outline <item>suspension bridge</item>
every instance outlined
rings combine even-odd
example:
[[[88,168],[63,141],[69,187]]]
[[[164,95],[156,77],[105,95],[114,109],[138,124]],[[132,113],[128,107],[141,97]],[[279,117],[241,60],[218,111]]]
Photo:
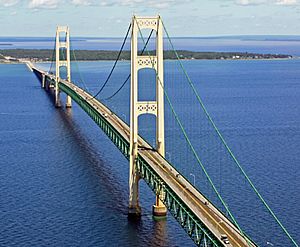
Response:
[[[66,108],[72,108],[72,99],[87,113],[125,157],[129,162],[129,195],[128,216],[133,217],[140,217],[141,213],[139,202],[139,180],[143,179],[154,193],[156,198],[152,213],[156,217],[165,217],[168,211],[178,222],[197,246],[261,246],[263,241],[252,237],[252,232],[259,232],[255,235],[263,235],[258,226],[252,226],[251,230],[247,230],[247,224],[241,222],[235,217],[234,206],[230,206],[230,201],[240,201],[233,198],[224,198],[229,195],[222,191],[222,182],[217,185],[216,176],[212,171],[218,167],[221,174],[222,165],[228,167],[232,166],[232,175],[235,179],[238,175],[246,184],[248,190],[243,190],[250,202],[241,202],[246,205],[254,203],[253,197],[257,200],[279,230],[279,239],[285,238],[286,246],[299,246],[259,192],[229,147],[206,108],[194,84],[184,67],[160,16],[150,17],[140,17],[134,16],[129,27],[118,55],[108,76],[97,92],[92,93],[81,80],[82,86],[77,85],[75,81],[71,79],[71,57],[70,32],[68,27],[61,26],[57,27],[53,59],[49,71],[44,70],[27,61],[27,65],[40,81],[43,88],[50,94],[54,96],[54,103],[57,108],[62,106],[60,95],[63,91],[66,95]],[[179,97],[172,98],[173,94],[172,90],[180,90],[182,86],[174,82],[176,78],[171,75],[171,81],[167,77],[164,58],[164,43],[167,39],[171,50],[176,56],[177,69],[181,71],[181,79],[186,82],[185,88],[189,88],[190,94],[185,95],[196,106],[196,110],[191,109],[190,105],[184,110],[182,116],[175,107],[183,104]],[[100,96],[110,82],[129,36],[131,33],[130,44],[131,50],[130,73],[115,91],[108,89],[109,94],[99,100]],[[130,119],[129,123],[109,107],[108,101],[120,93],[130,82]],[[139,115],[150,114],[155,117],[155,144],[151,145],[148,139],[139,133]],[[146,80],[151,82],[155,97],[142,100],[139,92],[140,74],[141,70],[149,70],[154,71],[154,75],[146,75]],[[165,140],[166,133],[173,135],[176,142],[172,147]],[[195,128],[190,128],[185,119],[191,124],[195,124],[200,133],[195,133]],[[144,37],[143,30],[151,30],[148,39]],[[185,154],[180,159],[176,157],[179,149]],[[196,172],[201,173],[199,181],[195,182],[195,176]],[[61,71],[61,67],[65,68],[66,78],[64,79]],[[248,218],[262,217],[248,214],[243,217]],[[172,129],[164,120],[171,119]],[[154,45],[155,50],[149,48],[151,41]],[[153,33],[157,34],[154,43],[152,37]],[[51,71],[55,61],[55,74]],[[190,182],[190,175],[194,175],[194,181]],[[72,64],[76,58],[74,51]],[[165,157],[171,154],[175,157]],[[200,144],[197,139],[202,139]],[[241,208],[247,208],[244,204]],[[172,86],[167,85],[172,82]]]

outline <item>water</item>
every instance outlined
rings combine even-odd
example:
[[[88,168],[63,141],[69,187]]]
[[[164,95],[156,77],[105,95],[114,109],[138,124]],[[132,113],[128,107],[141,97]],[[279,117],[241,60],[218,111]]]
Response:
[[[128,170],[128,163],[94,123],[76,104],[70,111],[54,109],[52,99],[41,89],[37,80],[24,65],[0,65],[1,80],[0,131],[1,154],[0,159],[0,246],[153,246],[193,246],[192,242],[178,224],[170,215],[166,221],[154,222],[151,216],[151,206],[155,197],[145,184],[141,181],[141,200],[143,215],[140,222],[131,222],[127,220]],[[299,204],[300,200],[299,188],[300,140],[300,70],[300,60],[281,60],[279,61],[185,61],[184,63],[202,96],[209,110],[235,153],[263,195],[297,241],[300,242]],[[78,64],[90,89],[96,91],[98,87],[97,78],[101,81],[107,74],[112,62],[88,62]],[[115,111],[125,118],[128,101],[124,90],[121,103],[115,107]],[[266,242],[273,242],[272,229],[259,238],[260,246],[267,246]],[[128,61],[123,63],[114,79],[124,78],[128,70]],[[233,196],[240,194],[239,188],[232,192]],[[253,226],[258,234],[262,230]],[[118,85],[110,85],[110,89],[118,87]],[[143,133],[148,133],[144,126]],[[75,73],[72,77],[77,80]]]
[[[236,52],[246,52],[263,53],[284,54],[296,56],[300,56],[299,45],[300,47],[300,36],[262,36],[237,36],[219,37],[179,38],[172,38],[176,49],[181,50],[203,51]],[[15,49],[19,48],[30,49],[53,49],[55,38],[41,38],[37,37],[33,38],[27,37],[0,37],[0,49]],[[106,50],[119,50],[122,43],[123,38],[90,38],[84,37],[80,38],[76,37],[71,37],[71,45],[73,49]],[[130,49],[130,42],[128,42],[124,49]]]

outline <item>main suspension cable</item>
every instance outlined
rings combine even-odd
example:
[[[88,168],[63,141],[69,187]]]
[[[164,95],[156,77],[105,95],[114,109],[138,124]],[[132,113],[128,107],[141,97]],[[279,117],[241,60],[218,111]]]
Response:
[[[241,228],[236,219],[233,215],[227,204],[225,202],[223,198],[217,189],[214,183],[208,173],[204,165],[194,147],[178,115],[175,110],[167,92],[156,70],[156,75],[157,79],[159,82],[161,87],[162,87],[168,103],[170,107],[175,119],[181,130],[188,145],[201,168],[217,196],[230,216],[230,217],[234,223],[237,227],[241,234],[245,239],[248,245],[250,247],[250,243],[244,232]],[[135,18],[135,21],[138,28],[140,35],[144,43],[145,43],[141,30],[138,23]],[[154,65],[152,60],[151,59],[152,66],[154,69]],[[149,57],[151,56],[149,51],[147,51]],[[164,25],[163,26],[165,29]]]
[[[106,100],[109,100],[119,93],[127,83],[129,80],[131,76],[131,74],[130,72],[126,79],[121,85],[118,90],[117,90],[110,96],[103,99],[99,99],[104,101]],[[152,29],[144,46],[142,52],[141,50],[141,55],[143,55],[150,40],[154,30]]]
[[[228,145],[220,131],[217,127],[212,118],[208,112],[200,96],[195,87],[194,83],[193,83],[184,67],[180,58],[177,52],[174,47],[169,35],[163,22],[162,22],[164,30],[165,30],[167,37],[176,56],[177,60],[178,60],[183,71],[200,105],[208,119],[209,120],[220,139],[223,144],[239,169],[241,173],[245,178],[253,190],[266,208],[286,235],[294,245],[294,246],[298,247],[298,245],[284,226],[267,203],[258,190],[237,159]]]
[[[73,55],[74,60],[73,60],[75,63],[76,68],[79,75],[79,80],[83,86],[86,91],[90,91],[89,90],[85,82],[81,73],[79,69],[78,62],[74,49],[71,46],[71,51]]]
[[[126,34],[121,47],[119,51],[118,55],[110,72],[104,83],[98,92],[92,97],[86,100],[91,100],[98,96],[103,90],[107,84],[110,78],[113,73],[116,66],[119,60],[124,47],[130,31],[131,27],[131,22],[129,26]]]
[[[55,36],[54,42],[54,46],[52,51],[51,62],[50,69],[49,67],[48,73],[50,73],[51,72],[54,60],[54,56],[56,51],[56,38]]]

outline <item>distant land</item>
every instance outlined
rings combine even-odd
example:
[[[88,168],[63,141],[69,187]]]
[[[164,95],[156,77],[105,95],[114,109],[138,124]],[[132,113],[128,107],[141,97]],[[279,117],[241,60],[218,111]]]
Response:
[[[190,60],[195,59],[199,60],[200,59],[243,59],[283,59],[287,59],[294,58],[290,55],[282,54],[262,54],[258,53],[238,52],[202,52],[183,50],[177,51],[180,58]],[[18,62],[24,60],[29,60],[33,62],[47,62],[52,61],[53,54],[53,50],[47,49],[4,49],[0,51],[0,62]],[[75,52],[71,52],[71,59],[79,61],[87,61],[110,60],[115,60],[118,55],[118,51],[112,50],[75,50]],[[164,51],[164,59],[176,59],[176,54],[172,51]],[[130,51],[123,51],[120,56],[120,60],[130,60]],[[148,52],[153,56],[154,51]]]
[[[232,35],[230,36],[212,36],[190,37],[172,37],[172,42],[176,50],[199,52],[230,52],[228,53],[245,52],[259,54],[288,54],[294,57],[300,58],[300,35]],[[122,37],[85,37],[71,36],[71,47],[75,50],[96,50],[115,51],[120,49],[123,39]],[[53,37],[0,37],[0,50],[11,49],[53,49],[55,41],[54,34],[53,32]],[[130,50],[130,39],[128,39],[124,47],[124,50]],[[150,39],[149,45],[154,49],[155,45],[155,39]],[[171,49],[168,41],[165,37],[164,42],[164,47]],[[141,39],[139,44],[142,44]]]

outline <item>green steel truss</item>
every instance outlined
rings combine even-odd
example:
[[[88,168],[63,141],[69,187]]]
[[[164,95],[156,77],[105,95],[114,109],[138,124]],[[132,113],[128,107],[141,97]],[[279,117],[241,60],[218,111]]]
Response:
[[[219,241],[195,215],[185,204],[160,177],[143,158],[139,154],[137,161],[137,169],[141,177],[156,195],[163,195],[160,199],[162,200],[169,211],[198,246],[224,246]],[[115,128],[108,122],[106,118],[96,111],[92,105],[80,96],[73,90],[60,82],[59,87],[62,91],[71,96],[71,97],[94,121],[104,132],[127,159],[129,160],[129,142],[121,136]],[[159,192],[163,191],[163,193]]]
[[[161,201],[164,203],[168,210],[179,223],[191,238],[197,246],[224,246],[210,231],[204,224],[201,220],[196,217],[196,216],[168,185],[152,168],[139,154],[137,162],[137,169],[141,177],[148,185],[155,194],[160,196]]]
[[[206,247],[214,246],[212,247],[224,246],[224,244],[216,237],[213,234],[205,225],[187,206],[168,185],[152,168],[143,158],[142,156],[138,155],[137,164],[137,170],[140,176],[148,185],[155,194],[158,195],[174,218],[175,218],[197,246]],[[129,143],[108,121],[105,117],[100,114],[91,104],[79,95],[71,88],[62,83],[59,83],[59,89],[70,96],[94,121],[103,131],[121,152],[128,161],[129,159],[129,154],[130,150]],[[47,77],[47,81],[51,84],[52,79]],[[36,69],[35,74],[39,73]],[[41,80],[39,75],[36,76]]]

